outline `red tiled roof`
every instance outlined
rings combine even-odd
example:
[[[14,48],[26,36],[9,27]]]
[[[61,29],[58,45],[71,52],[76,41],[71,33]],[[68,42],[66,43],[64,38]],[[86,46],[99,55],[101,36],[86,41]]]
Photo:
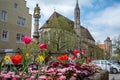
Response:
[[[98,47],[102,49],[105,49],[105,44],[98,44]]]

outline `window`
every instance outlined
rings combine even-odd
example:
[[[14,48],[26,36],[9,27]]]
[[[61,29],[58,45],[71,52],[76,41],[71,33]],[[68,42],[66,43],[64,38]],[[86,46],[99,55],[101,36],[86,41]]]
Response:
[[[107,62],[105,61],[100,61],[102,62],[100,63],[105,65]]]
[[[7,12],[3,10],[2,9],[1,18],[2,21],[7,21]]]
[[[25,26],[25,18],[19,17],[18,16],[17,23],[17,24],[21,26]]]
[[[18,4],[16,3],[14,3],[14,8],[17,8],[18,6]]]
[[[17,33],[16,36],[16,42],[23,42],[23,39],[24,35],[19,33]]]
[[[93,61],[93,63],[98,64],[100,64],[100,61]]]
[[[7,30],[3,30],[2,33],[2,40],[7,41],[8,39],[8,31]]]

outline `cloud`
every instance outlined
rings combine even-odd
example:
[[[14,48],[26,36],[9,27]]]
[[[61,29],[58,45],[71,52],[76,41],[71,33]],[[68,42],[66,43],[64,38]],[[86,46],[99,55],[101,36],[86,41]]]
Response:
[[[100,40],[103,41],[105,40],[107,36],[111,37],[111,39],[113,39],[115,35],[116,36],[120,34],[120,19],[119,21],[120,17],[120,4],[114,4],[113,6],[109,6],[97,12],[95,11],[96,12],[92,12],[88,14],[86,19],[83,21],[83,25],[88,26],[89,26],[89,29],[91,33],[96,40]]]
[[[109,3],[108,1],[102,0],[78,0],[79,2],[79,6],[81,10],[81,18],[84,18],[82,19],[81,20],[81,24],[84,26],[88,27],[88,29],[91,33],[93,37],[94,37],[96,41],[99,40],[103,41],[104,40],[105,40],[107,36],[111,37],[112,38],[117,35],[120,34],[120,19],[119,21],[120,17],[120,5],[118,2],[117,5],[115,1],[114,0],[114,4]],[[72,20],[74,20],[74,10],[76,2],[76,0],[58,0],[60,1],[56,0],[25,0],[27,1],[27,5],[30,9],[30,13],[33,14],[34,8],[37,2],[39,4],[41,11],[39,12],[41,12],[40,16],[41,14],[40,23],[40,27],[44,24],[47,19],[51,16],[54,11],[56,11],[66,17]],[[33,27],[34,21],[32,20],[33,21],[32,26],[32,30],[34,29]],[[95,11],[91,9],[95,9],[97,11]],[[108,0],[111,1],[113,0]]]
[[[59,0],[25,0],[27,1],[27,5],[30,9],[30,13],[33,14],[34,8],[36,4],[37,3],[38,3],[41,9],[41,11],[42,17],[46,19],[53,13],[54,9],[57,9],[55,10],[59,12],[63,15],[68,16],[75,14],[73,12],[75,7],[76,1],[77,0],[63,0],[65,1],[61,0],[57,1]],[[93,0],[78,0],[79,2],[80,7],[83,6],[88,6],[86,7],[92,6],[92,4]]]
[[[107,7],[107,8],[99,12],[94,12],[90,14],[92,15],[88,15],[91,17],[88,17],[88,23],[91,23],[89,24],[100,26],[98,25],[109,27],[120,27],[120,23],[119,25],[120,21],[119,18],[120,20],[120,4],[115,4],[115,5],[111,7]]]
[[[40,27],[41,27],[54,11],[55,10],[64,16],[71,19],[72,21],[74,17],[74,10],[76,2],[76,0],[63,0],[65,1],[61,0],[57,1],[59,0],[26,0],[27,4],[27,6],[29,9],[30,14],[33,15],[34,9],[37,3],[38,3],[41,10],[40,13],[41,16],[40,21]],[[87,6],[88,7],[92,5],[92,1],[94,0],[78,0],[79,2],[80,7],[83,6]],[[33,34],[34,24],[34,18],[32,21],[32,32]]]

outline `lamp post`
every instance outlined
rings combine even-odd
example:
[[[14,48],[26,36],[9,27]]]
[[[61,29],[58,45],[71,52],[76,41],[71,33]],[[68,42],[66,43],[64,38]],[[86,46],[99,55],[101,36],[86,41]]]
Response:
[[[38,33],[39,23],[40,13],[40,9],[38,5],[39,4],[36,4],[36,8],[35,6],[33,17],[34,17],[34,27],[33,40],[35,43],[39,43],[39,31]]]

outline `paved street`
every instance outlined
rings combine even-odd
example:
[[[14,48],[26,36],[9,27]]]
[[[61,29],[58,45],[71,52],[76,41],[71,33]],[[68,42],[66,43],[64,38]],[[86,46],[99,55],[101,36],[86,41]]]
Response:
[[[109,80],[113,80],[113,76],[114,78],[114,80],[120,80],[120,74],[109,74]]]

